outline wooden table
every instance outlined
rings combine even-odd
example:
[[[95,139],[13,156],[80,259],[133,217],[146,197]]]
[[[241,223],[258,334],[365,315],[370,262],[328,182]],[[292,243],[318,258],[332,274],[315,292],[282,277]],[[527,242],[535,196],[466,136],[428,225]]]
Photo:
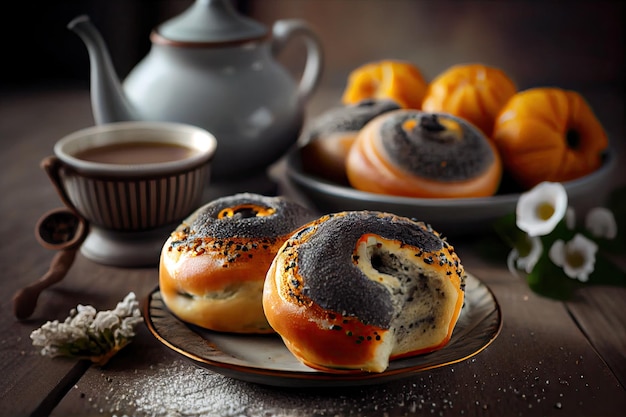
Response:
[[[157,268],[127,269],[98,265],[79,255],[65,280],[43,293],[33,317],[21,322],[12,317],[11,294],[45,273],[53,254],[37,245],[32,228],[41,214],[61,204],[38,162],[52,152],[53,143],[65,134],[92,124],[90,104],[86,90],[52,90],[0,95],[0,235],[2,239],[0,254],[0,307],[0,416],[52,415],[57,416],[292,416],[402,416],[406,415],[583,416],[623,416],[626,409],[626,339],[625,288],[588,287],[567,303],[540,297],[530,291],[523,280],[513,277],[507,270],[504,259],[496,263],[479,256],[470,238],[454,242],[467,269],[492,289],[502,308],[503,327],[497,339],[484,351],[465,361],[381,385],[325,389],[277,388],[233,380],[198,367],[159,343],[141,324],[136,339],[103,368],[70,359],[41,357],[28,335],[47,320],[64,319],[70,309],[79,304],[90,304],[99,309],[110,309],[131,290],[143,299],[157,284]],[[623,102],[611,92],[598,92],[595,103],[607,103],[606,121],[623,141]]]

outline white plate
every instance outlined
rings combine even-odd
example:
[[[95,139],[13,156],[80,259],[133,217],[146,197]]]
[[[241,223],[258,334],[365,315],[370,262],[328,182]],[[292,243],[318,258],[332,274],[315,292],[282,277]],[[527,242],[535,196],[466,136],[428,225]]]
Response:
[[[502,324],[500,306],[487,286],[469,274],[466,283],[465,304],[450,341],[445,347],[435,352],[392,361],[386,371],[381,373],[370,373],[358,371],[342,373],[328,373],[315,370],[300,363],[287,349],[278,335],[242,335],[214,332],[185,323],[173,315],[165,306],[158,288],[150,293],[144,306],[144,318],[149,331],[164,345],[200,366],[229,377],[255,383],[285,387],[342,386],[362,385],[379,383],[408,376],[415,373],[456,363],[477,354],[487,347],[499,334]]]
[[[444,235],[461,235],[473,232],[484,232],[490,228],[495,220],[515,211],[519,194],[515,193],[496,195],[492,197],[474,198],[449,198],[451,199],[401,197],[365,192],[325,180],[303,171],[298,148],[294,148],[286,157],[287,175],[289,180],[309,204],[322,213],[329,213],[347,210],[368,210],[385,211],[427,222]],[[583,212],[596,205],[601,204],[609,191],[609,177],[614,167],[616,159],[612,153],[608,152],[601,168],[591,174],[579,179],[562,183],[567,191],[570,206]]]

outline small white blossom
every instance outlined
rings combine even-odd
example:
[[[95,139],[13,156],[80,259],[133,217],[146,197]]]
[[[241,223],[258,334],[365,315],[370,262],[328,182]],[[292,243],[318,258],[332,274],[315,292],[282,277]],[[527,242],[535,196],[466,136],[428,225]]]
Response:
[[[584,282],[588,281],[589,275],[594,271],[596,255],[598,248],[597,244],[580,234],[576,234],[573,239],[567,242],[560,240],[555,241],[549,251],[549,258],[558,266],[562,267],[568,277]]]
[[[141,321],[141,318],[136,318],[128,317],[123,320],[120,324],[119,328],[115,329],[115,333],[116,337],[125,338],[131,339],[135,335],[134,331],[134,327],[136,323],[135,319]]]
[[[531,273],[540,258],[543,251],[543,245],[539,237],[527,237],[527,241],[531,248],[525,256],[520,256],[519,251],[515,248],[510,252],[507,261],[508,270],[517,275],[517,269],[525,271],[527,273]]]
[[[589,211],[585,220],[585,226],[591,233],[594,237],[599,238],[614,239],[617,235],[617,224],[613,213],[609,210],[603,207],[596,207]]]
[[[78,328],[88,328],[94,318],[96,314],[96,309],[92,306],[78,305],[75,309],[70,310],[70,316],[66,318],[65,323],[71,326]]]
[[[130,292],[121,302],[119,302],[113,311],[113,313],[121,317],[139,316],[141,314],[137,308],[138,303],[136,301],[134,293]]]
[[[516,222],[518,227],[530,236],[541,236],[549,234],[564,217],[568,206],[568,199],[566,191],[562,184],[549,182],[542,182],[529,191],[520,195],[516,208]]]
[[[116,315],[109,311],[104,312],[99,312],[94,319],[92,327],[93,327],[95,331],[99,332],[103,332],[109,329],[117,328],[120,323],[120,318]]]
[[[537,263],[543,251],[543,245],[539,237],[529,237],[528,241],[530,244],[530,251],[526,256],[518,258],[517,263],[518,267],[528,273],[532,271],[534,267]]]
[[[114,310],[97,312],[95,308],[91,306],[78,305],[62,323],[57,320],[47,322],[40,328],[32,332],[30,336],[34,346],[41,347],[41,354],[47,356],[66,356],[90,359],[94,362],[102,365],[118,351],[128,344],[135,335],[134,326],[143,320],[141,316],[135,294],[131,292],[117,306]]]

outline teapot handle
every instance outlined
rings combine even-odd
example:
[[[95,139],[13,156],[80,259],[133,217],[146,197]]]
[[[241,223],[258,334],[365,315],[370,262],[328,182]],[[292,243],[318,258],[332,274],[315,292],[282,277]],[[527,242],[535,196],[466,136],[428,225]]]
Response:
[[[275,22],[272,29],[272,39],[271,50],[273,55],[277,56],[292,38],[299,36],[304,39],[307,54],[305,66],[299,83],[298,90],[300,98],[303,102],[307,101],[316,88],[320,80],[323,66],[323,52],[320,40],[308,24],[304,21],[297,19],[283,19]]]

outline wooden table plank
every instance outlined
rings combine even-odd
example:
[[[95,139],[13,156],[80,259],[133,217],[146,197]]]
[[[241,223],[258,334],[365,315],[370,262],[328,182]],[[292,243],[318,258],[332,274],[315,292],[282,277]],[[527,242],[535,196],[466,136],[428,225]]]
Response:
[[[491,287],[502,305],[504,325],[501,335],[490,347],[476,357],[454,365],[376,387],[306,390],[270,388],[229,379],[198,368],[160,345],[142,325],[136,340],[103,368],[91,367],[54,409],[52,415],[164,415],[176,411],[197,415],[381,415],[398,416],[417,413],[441,415],[620,415],[626,407],[623,382],[623,332],[608,329],[624,329],[623,292],[595,288],[568,305],[539,297],[529,291],[524,282],[513,278],[501,264],[490,264],[474,255],[471,241],[457,245],[468,269]],[[120,269],[95,264],[80,255],[64,281],[43,294],[32,319],[20,323],[12,317],[10,296],[15,290],[37,278],[45,271],[53,253],[37,246],[32,230],[37,219],[43,212],[60,204],[38,164],[59,137],[91,123],[89,98],[86,92],[44,92],[0,101],[0,140],[6,152],[0,153],[0,215],[0,235],[12,237],[9,245],[5,239],[0,250],[0,292],[5,296],[0,301],[0,370],[5,377],[0,379],[0,415],[22,416],[53,405],[58,390],[83,371],[71,360],[42,358],[30,343],[29,333],[48,319],[64,319],[77,302],[94,305],[99,309],[110,309],[131,290],[143,297],[156,285],[156,268]],[[586,332],[581,332],[571,315]]]
[[[111,361],[105,369],[91,368],[54,411],[54,416],[88,413],[92,410],[111,415],[124,413],[138,416],[195,415],[235,415],[250,416],[273,415],[313,415],[316,411],[323,415],[379,415],[400,416],[420,411],[437,415],[552,415],[559,412],[569,416],[588,415],[619,416],[626,405],[623,388],[579,330],[562,303],[539,297],[528,290],[525,283],[468,254],[465,262],[469,270],[487,283],[495,293],[502,307],[504,318],[503,331],[491,346],[475,357],[451,366],[423,373],[403,380],[372,387],[303,390],[268,387],[229,379],[199,368],[158,345],[149,334],[142,330],[137,341]]]
[[[591,287],[583,289],[576,299],[568,303],[568,308],[574,318],[600,355],[616,375],[622,386],[626,386],[626,315],[624,311],[626,307],[626,288],[614,288]]]
[[[0,154],[0,214],[0,235],[3,236],[0,253],[0,292],[3,296],[0,300],[0,373],[0,415],[20,416],[30,414],[59,386],[67,375],[72,374],[75,365],[74,361],[52,361],[42,357],[32,346],[29,336],[31,331],[48,319],[65,318],[70,307],[61,304],[47,293],[42,296],[42,303],[53,298],[45,310],[39,308],[30,320],[19,322],[13,317],[11,297],[17,289],[39,278],[47,269],[53,253],[40,247],[34,237],[34,226],[37,220],[45,211],[61,205],[44,173],[39,167],[40,160],[51,153],[54,142],[66,133],[89,123],[89,98],[82,92],[63,91],[62,93],[3,94],[0,104],[0,142],[3,150]],[[73,117],[59,117],[65,111],[71,112]]]

